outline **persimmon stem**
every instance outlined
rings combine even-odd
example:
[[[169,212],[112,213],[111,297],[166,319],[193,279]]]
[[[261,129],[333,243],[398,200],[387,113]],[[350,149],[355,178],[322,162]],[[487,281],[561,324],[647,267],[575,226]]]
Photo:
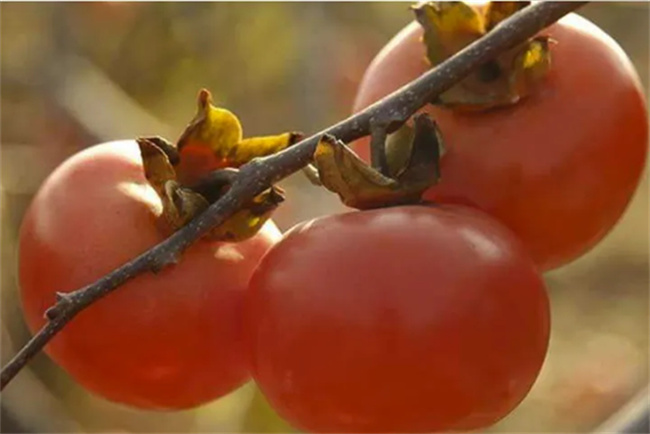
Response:
[[[305,176],[308,180],[310,182],[315,186],[322,186],[322,182],[321,182],[318,170],[313,164],[307,164],[302,170]]]
[[[386,149],[387,130],[387,126],[383,124],[371,123],[370,130],[370,146],[371,166],[385,176],[389,176],[389,172]]]
[[[527,6],[499,24],[490,32],[428,72],[360,112],[274,155],[253,160],[241,167],[229,190],[203,213],[161,243],[89,285],[60,298],[47,312],[48,321],[1,371],[0,391],[4,388],[27,363],[55,337],[58,332],[82,310],[128,281],[145,272],[156,270],[175,262],[182,252],[211,229],[222,223],[251,199],[277,182],[309,164],[319,140],[323,134],[329,134],[347,143],[370,134],[372,120],[380,119],[389,133],[394,131],[419,109],[462,79],[474,70],[504,51],[523,42],[568,13],[582,6],[588,2],[552,2],[548,1]]]

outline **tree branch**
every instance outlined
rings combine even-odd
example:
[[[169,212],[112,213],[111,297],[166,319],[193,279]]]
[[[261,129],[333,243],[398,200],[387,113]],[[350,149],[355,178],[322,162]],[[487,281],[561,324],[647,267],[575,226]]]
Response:
[[[164,241],[90,285],[66,294],[59,294],[55,305],[46,312],[48,321],[2,370],[1,375],[0,390],[71,320],[82,310],[136,276],[147,271],[157,271],[169,264],[176,262],[183,251],[212,228],[222,223],[248,201],[276,182],[301,169],[310,162],[320,137],[324,134],[330,134],[347,143],[368,135],[372,124],[385,126],[388,132],[394,131],[419,109],[466,76],[477,67],[506,50],[525,41],[566,14],[582,6],[587,2],[540,2],[525,8],[500,24],[486,35],[420,77],[362,111],[322,131],[275,155],[252,161],[241,167],[239,174],[227,193],[198,217]]]

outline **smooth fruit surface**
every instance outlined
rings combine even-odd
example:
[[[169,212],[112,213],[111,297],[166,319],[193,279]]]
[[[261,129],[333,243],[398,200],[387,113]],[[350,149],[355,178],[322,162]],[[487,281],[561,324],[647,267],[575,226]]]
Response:
[[[161,409],[188,408],[216,399],[242,384],[248,377],[242,353],[241,321],[243,296],[250,276],[259,259],[280,235],[274,224],[268,224],[256,237],[239,244],[197,242],[184,253],[179,263],[163,269],[159,274],[147,273],[140,275],[81,312],[46,348],[50,356],[84,386],[111,400],[144,408]],[[154,217],[161,211],[160,200],[144,178],[140,154],[135,141],[103,143],[76,154],[57,168],[42,186],[26,215],[20,233],[19,271],[22,301],[27,321],[33,332],[45,323],[43,313],[55,302],[55,291],[68,292],[89,284],[163,240],[166,236],[158,231]]]
[[[520,237],[541,269],[551,269],[572,261],[593,247],[618,221],[637,187],[646,162],[648,139],[648,117],[644,95],[634,67],[618,44],[594,24],[572,13],[542,32],[552,37],[550,72],[530,96],[512,107],[477,113],[462,113],[430,106],[425,108],[439,124],[445,143],[445,153],[441,162],[441,182],[426,194],[428,200],[474,205],[498,218]],[[424,46],[420,41],[423,29],[415,22],[407,26],[387,44],[370,65],[358,90],[354,111],[358,111],[427,71]],[[364,139],[355,149],[368,160],[368,141]]]
[[[537,376],[546,354],[549,335],[549,306],[544,286],[535,266],[520,243],[505,227],[482,213],[465,207],[444,205],[439,207],[410,206],[335,215],[303,223],[290,230],[264,257],[252,278],[246,305],[246,328],[251,343],[251,374],[276,411],[299,429],[314,432],[434,432],[451,429],[466,430],[488,426],[509,413],[527,394]]]

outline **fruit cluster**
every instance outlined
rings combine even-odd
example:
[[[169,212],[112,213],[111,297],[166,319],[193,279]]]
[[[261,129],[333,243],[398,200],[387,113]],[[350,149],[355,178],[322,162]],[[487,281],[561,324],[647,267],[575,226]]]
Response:
[[[362,141],[349,148],[331,136],[323,137],[314,154],[313,181],[338,194],[355,211],[302,222],[282,236],[269,217],[284,197],[280,188],[273,186],[185,252],[180,262],[155,274],[140,275],[82,312],[47,347],[48,354],[85,387],[110,400],[146,409],[171,410],[198,406],[231,392],[252,376],[275,410],[295,427],[311,432],[426,432],[487,428],[512,411],[531,389],[546,357],[550,330],[549,304],[541,272],[574,261],[597,243],[618,220],[636,188],[645,162],[648,128],[646,105],[636,73],[620,47],[596,26],[571,14],[522,46],[515,47],[445,93],[385,142],[385,168],[370,167],[369,143]],[[20,238],[20,280],[25,317],[32,331],[42,327],[55,294],[83,287],[167,237],[228,190],[231,171],[253,158],[272,154],[297,142],[298,132],[245,140],[235,115],[211,105],[209,92],[199,93],[199,111],[175,145],[158,138],[102,144],[79,153],[58,167],[39,190],[23,222]],[[413,79],[491,29],[526,2],[491,3],[481,6],[431,2],[414,7],[417,20],[388,43],[369,67],[359,89],[354,110],[359,110]]]

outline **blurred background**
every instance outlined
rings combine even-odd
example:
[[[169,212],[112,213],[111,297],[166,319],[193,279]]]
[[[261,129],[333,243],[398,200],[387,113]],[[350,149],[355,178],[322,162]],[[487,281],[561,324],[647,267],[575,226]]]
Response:
[[[202,86],[212,90],[216,104],[227,107],[241,118],[246,136],[298,130],[311,134],[347,116],[361,75],[379,48],[413,17],[405,3],[112,3],[0,3],[1,89],[1,353],[3,365],[29,337],[18,302],[16,274],[16,238],[23,213],[41,182],[57,165],[74,152],[100,142],[156,134],[175,140],[194,114],[196,93]],[[622,221],[603,243],[577,262],[547,275],[553,306],[553,331],[550,353],[542,373],[531,394],[515,412],[490,430],[494,432],[586,432],[596,428],[635,396],[647,397],[649,279],[648,236],[648,174]],[[39,355],[2,394],[1,432],[288,432],[292,429],[277,418],[251,383],[225,398],[189,412],[159,413],[131,410],[86,393],[44,355]],[[647,3],[594,3],[579,11],[615,38],[633,60],[647,89],[649,57],[649,7]],[[297,174],[282,183],[289,196],[274,218],[283,231],[301,220],[342,210],[335,196],[311,186]]]

